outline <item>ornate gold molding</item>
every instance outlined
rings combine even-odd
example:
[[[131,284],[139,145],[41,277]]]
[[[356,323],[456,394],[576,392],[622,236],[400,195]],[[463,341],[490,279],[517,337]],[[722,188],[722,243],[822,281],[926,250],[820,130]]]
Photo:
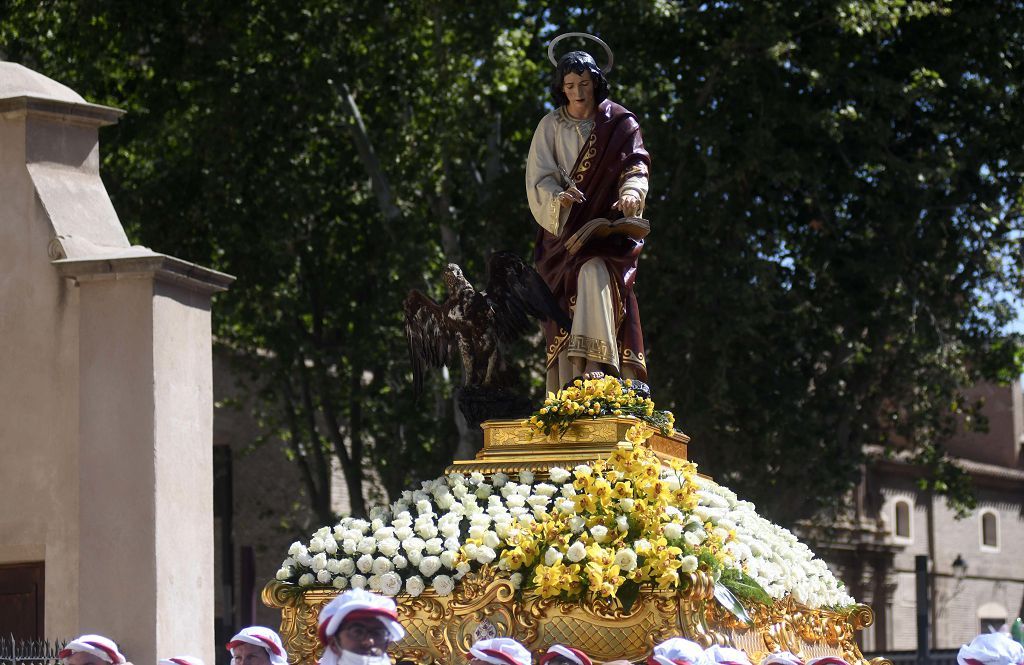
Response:
[[[892,665],[886,662],[865,661],[854,639],[856,631],[872,624],[872,610],[862,604],[847,612],[811,610],[790,599],[752,610],[752,626],[743,625],[713,600],[714,581],[702,573],[693,574],[680,592],[643,591],[628,612],[615,600],[593,598],[578,602],[542,598],[536,594],[516,592],[508,580],[486,566],[479,573],[466,575],[451,596],[439,597],[430,590],[416,597],[396,596],[401,620],[409,634],[392,648],[392,656],[423,662],[463,664],[476,628],[486,620],[502,635],[515,637],[539,656],[553,643],[560,642],[579,647],[597,661],[620,659],[643,661],[656,643],[674,636],[684,636],[706,646],[717,644],[744,648],[755,663],[772,650],[786,649],[806,658],[837,653],[853,665]],[[315,631],[319,609],[339,592],[331,589],[310,588],[305,591],[273,580],[263,590],[263,602],[282,611],[281,633],[292,663],[313,664],[320,654]]]

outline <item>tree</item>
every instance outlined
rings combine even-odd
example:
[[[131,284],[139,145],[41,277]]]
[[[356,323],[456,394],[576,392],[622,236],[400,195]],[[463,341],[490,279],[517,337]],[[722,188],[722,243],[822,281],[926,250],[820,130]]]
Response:
[[[964,405],[958,387],[1016,373],[1019,338],[1001,332],[1012,313],[1006,294],[1020,294],[1021,168],[1020,88],[1023,10],[1015,3],[872,2],[700,3],[650,2],[550,8],[531,0],[500,0],[481,8],[448,2],[232,2],[180,4],[0,0],[0,50],[98,101],[128,109],[129,116],[105,134],[104,177],[133,239],[235,274],[240,279],[215,307],[217,337],[257,364],[267,435],[281,435],[301,468],[318,517],[330,522],[327,477],[332,455],[340,460],[356,512],[362,512],[366,474],[371,468],[391,495],[444,467],[457,440],[449,381],[436,380],[434,402],[413,403],[400,319],[400,299],[411,287],[437,289],[440,267],[453,259],[478,276],[491,249],[527,251],[534,231],[523,195],[522,161],[547,99],[546,41],[563,29],[596,31],[617,50],[612,95],[639,115],[654,162],[649,211],[654,227],[638,283],[657,404],[674,409],[703,467],[786,522],[832,502],[851,484],[865,443],[909,446],[936,469],[932,484],[964,502],[963,479],[941,454],[941,442]],[[521,367],[539,374],[540,353],[522,349]],[[819,503],[806,501],[810,473]]]

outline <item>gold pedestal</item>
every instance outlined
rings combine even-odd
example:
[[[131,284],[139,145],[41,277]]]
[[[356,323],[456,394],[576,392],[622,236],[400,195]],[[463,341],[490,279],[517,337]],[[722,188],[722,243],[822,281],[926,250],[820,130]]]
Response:
[[[804,658],[837,654],[854,665],[867,665],[855,641],[855,633],[874,622],[871,609],[861,604],[841,612],[809,609],[790,599],[750,609],[752,624],[744,626],[714,600],[714,582],[702,572],[682,576],[685,584],[677,591],[643,589],[628,612],[615,600],[588,598],[572,602],[516,591],[509,580],[489,566],[464,577],[449,597],[439,597],[431,588],[416,598],[401,593],[395,599],[408,636],[390,650],[393,657],[424,663],[464,664],[478,626],[488,621],[499,635],[517,638],[538,657],[553,643],[563,643],[582,649],[597,662],[618,659],[643,661],[656,643],[680,635],[704,645],[728,645],[743,649],[755,664],[770,651],[788,650]],[[484,447],[474,460],[456,461],[448,472],[515,473],[526,469],[543,476],[555,465],[566,469],[607,457],[618,448],[631,448],[625,433],[639,421],[625,416],[580,420],[561,436],[539,436],[523,421],[491,421],[483,423]],[[272,580],[263,591],[263,603],[282,612],[281,632],[292,663],[313,663],[321,653],[315,632],[320,608],[341,592],[331,589],[298,587]],[[647,443],[663,459],[686,459],[688,437],[679,432],[671,436],[653,435]],[[892,665],[876,658],[871,665]]]
[[[602,417],[594,419],[583,419],[572,424],[567,432],[560,436],[554,434],[547,436],[537,433],[523,420],[499,420],[487,421],[482,424],[484,439],[483,448],[475,459],[455,461],[446,471],[463,473],[480,472],[486,474],[501,472],[512,474],[526,469],[544,474],[552,467],[558,466],[570,470],[577,465],[607,458],[615,449],[633,446],[626,440],[626,432],[640,421],[630,417]],[[688,436],[677,431],[669,437],[655,433],[647,442],[658,456],[664,459],[687,459]]]

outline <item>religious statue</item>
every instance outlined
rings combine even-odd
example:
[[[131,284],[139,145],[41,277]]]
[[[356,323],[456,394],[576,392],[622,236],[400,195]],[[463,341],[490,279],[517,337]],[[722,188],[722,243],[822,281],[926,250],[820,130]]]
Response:
[[[605,74],[613,65],[613,54],[603,41],[582,33],[569,33],[552,40],[547,53],[555,68],[551,89],[556,108],[542,118],[534,134],[526,168],[526,186],[530,209],[538,225],[534,264],[562,308],[573,320],[568,329],[552,319],[544,322],[548,390],[555,391],[582,373],[599,371],[645,382],[647,375],[643,338],[634,286],[638,260],[649,224],[641,219],[647,195],[650,159],[635,115],[609,98]],[[609,60],[602,71],[590,53],[570,51],[556,61],[553,54],[558,41],[571,35],[591,38],[603,47]]]

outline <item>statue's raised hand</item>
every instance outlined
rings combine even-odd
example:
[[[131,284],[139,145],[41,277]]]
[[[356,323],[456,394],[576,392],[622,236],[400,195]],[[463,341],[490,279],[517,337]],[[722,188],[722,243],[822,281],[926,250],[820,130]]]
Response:
[[[619,199],[612,207],[621,211],[625,217],[634,217],[640,212],[640,198],[631,192],[626,192]]]

